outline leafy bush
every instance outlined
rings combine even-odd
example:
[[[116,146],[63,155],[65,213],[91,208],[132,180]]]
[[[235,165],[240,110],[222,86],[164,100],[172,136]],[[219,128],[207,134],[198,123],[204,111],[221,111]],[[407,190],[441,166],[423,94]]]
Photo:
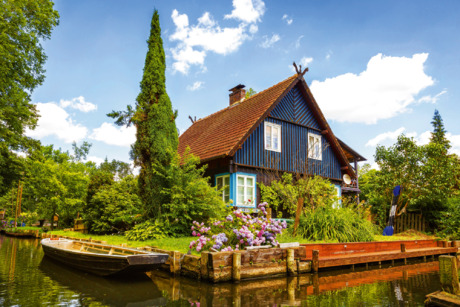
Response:
[[[130,175],[121,180],[108,185],[101,186],[97,192],[92,197],[89,204],[87,205],[83,216],[85,221],[88,225],[91,233],[103,234],[112,233],[123,232],[131,228],[140,216],[140,200],[137,194],[137,181],[134,176]]]
[[[27,226],[30,226],[37,221],[39,216],[37,212],[22,212],[20,215],[20,220],[21,220],[26,223]]]
[[[283,173],[281,179],[272,181],[269,187],[260,183],[261,197],[262,201],[267,202],[274,211],[275,216],[289,218],[295,214],[299,199],[303,200],[306,210],[316,208],[322,206],[331,207],[338,203],[337,191],[330,181],[319,176],[294,178],[292,174],[287,173]]]
[[[457,198],[452,198],[448,200],[447,204],[448,210],[441,213],[441,218],[439,219],[440,223],[440,227],[441,231],[440,234],[450,240],[460,240],[460,197],[455,197]]]
[[[300,219],[299,228],[298,226],[297,234],[309,240],[316,241],[358,242],[365,242],[372,241],[374,236],[377,232],[377,227],[370,222],[360,217],[358,213],[348,208],[340,208],[336,209],[325,207],[320,207],[313,211],[307,211]]]
[[[274,246],[278,245],[276,238],[277,234],[281,234],[282,230],[286,228],[286,222],[281,222],[266,218],[267,213],[265,208],[266,202],[258,205],[259,210],[259,217],[254,217],[244,214],[240,209],[232,211],[225,219],[213,221],[208,227],[203,223],[193,222],[194,225],[191,227],[192,235],[199,238],[191,242],[189,248],[194,249],[198,252],[205,250],[227,251],[238,250],[246,246],[257,246],[270,244]]]
[[[208,184],[208,178],[204,177],[205,167],[199,167],[199,158],[189,153],[189,148],[181,158],[178,154],[169,166],[156,165],[155,170],[168,184],[161,191],[167,201],[161,207],[161,219],[165,221],[169,231],[176,236],[187,235],[194,220],[206,223],[213,218],[220,218],[224,216],[226,211],[226,207],[218,190]]]
[[[165,230],[165,225],[157,220],[153,222],[151,221],[147,221],[143,223],[136,225],[132,230],[126,231],[125,235],[128,240],[135,241],[144,241],[152,239],[159,239],[164,238],[168,236],[168,234]]]

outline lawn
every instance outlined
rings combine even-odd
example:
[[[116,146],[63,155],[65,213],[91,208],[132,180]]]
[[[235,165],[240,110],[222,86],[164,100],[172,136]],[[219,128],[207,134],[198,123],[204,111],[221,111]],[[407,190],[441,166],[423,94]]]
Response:
[[[47,233],[63,236],[78,238],[99,240],[104,241],[111,245],[120,245],[124,243],[131,247],[138,247],[149,246],[156,247],[167,250],[172,250],[179,251],[185,253],[188,251],[190,242],[197,238],[191,237],[169,238],[158,239],[154,240],[140,241],[128,241],[125,236],[111,235],[103,235],[83,234],[78,232],[66,231],[50,231]]]

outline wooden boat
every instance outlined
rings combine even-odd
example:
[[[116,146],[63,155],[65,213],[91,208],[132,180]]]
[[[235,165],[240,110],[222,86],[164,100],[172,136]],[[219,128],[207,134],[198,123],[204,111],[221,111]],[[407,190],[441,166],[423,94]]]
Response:
[[[152,270],[165,263],[169,256],[168,254],[155,253],[132,248],[80,241],[58,238],[44,238],[41,242],[45,255],[71,267],[101,276],[106,276],[118,274],[123,274],[135,272],[143,272]]]
[[[35,235],[35,231],[16,231],[18,232],[9,231],[5,230],[5,235],[7,236],[16,237],[29,238],[33,238]]]

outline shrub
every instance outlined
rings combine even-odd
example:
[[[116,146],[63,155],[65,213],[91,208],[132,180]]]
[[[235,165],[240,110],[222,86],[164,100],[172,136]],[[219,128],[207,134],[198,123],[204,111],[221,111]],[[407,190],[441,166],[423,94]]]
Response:
[[[205,250],[226,251],[238,250],[246,246],[257,246],[271,244],[273,247],[279,245],[275,237],[283,232],[281,231],[286,228],[286,222],[281,222],[266,218],[266,202],[258,205],[259,210],[259,216],[255,217],[244,213],[239,209],[232,212],[224,219],[220,220],[216,220],[207,226],[203,223],[193,222],[194,225],[191,227],[192,235],[199,238],[191,242],[189,248],[194,249],[198,252]]]
[[[299,228],[298,226],[297,234],[309,240],[316,241],[358,242],[365,242],[372,241],[374,236],[377,232],[377,227],[370,222],[360,217],[358,213],[348,208],[342,208],[336,209],[325,207],[321,207],[313,211],[307,211],[300,219]]]
[[[164,224],[157,220],[153,222],[151,221],[147,221],[143,223],[137,225],[132,229],[125,233],[127,239],[133,241],[142,241],[154,239],[159,239],[167,237],[168,233],[164,230],[165,228]]]
[[[448,200],[447,205],[448,210],[441,213],[441,216],[439,220],[440,226],[439,224],[441,230],[440,234],[450,240],[460,240],[460,197],[455,197],[457,198],[452,198]]]
[[[166,223],[170,232],[176,236],[187,235],[194,220],[206,223],[211,219],[216,219],[225,216],[226,207],[219,192],[216,188],[210,186],[208,182],[209,178],[203,177],[205,170],[205,166],[199,166],[199,158],[191,154],[188,148],[183,156],[176,155],[171,164],[167,166],[156,165],[155,170],[159,176],[162,176],[163,180],[169,183],[162,188],[161,192],[167,201],[161,207],[161,212],[160,216]]]
[[[300,177],[300,174],[295,179],[291,173],[283,173],[280,179],[272,181],[269,187],[261,183],[260,186],[262,201],[269,203],[276,216],[290,218],[295,214],[298,201],[302,199],[306,210],[316,208],[322,206],[331,207],[338,203],[337,191],[330,181],[319,176],[314,176]]]
[[[91,233],[103,234],[123,232],[132,227],[140,215],[140,200],[137,194],[137,180],[134,176],[130,175],[114,183],[102,187],[93,195],[83,215],[85,221],[88,225]]]

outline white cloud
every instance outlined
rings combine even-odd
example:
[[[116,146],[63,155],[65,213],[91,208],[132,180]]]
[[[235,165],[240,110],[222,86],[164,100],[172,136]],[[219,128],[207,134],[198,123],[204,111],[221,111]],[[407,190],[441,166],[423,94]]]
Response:
[[[374,147],[378,145],[383,145],[388,146],[395,143],[397,139],[397,137],[403,133],[408,137],[412,137],[418,145],[425,145],[429,143],[432,135],[432,131],[426,131],[421,133],[413,132],[406,132],[406,130],[403,126],[393,131],[386,132],[378,135],[366,143],[366,147]],[[460,155],[460,135],[454,135],[450,133],[446,133],[446,137],[451,143],[452,149],[451,147],[450,152],[455,154]]]
[[[86,162],[91,161],[97,164],[98,165],[99,165],[105,161],[105,159],[99,157],[93,156],[87,156],[86,160],[84,161]]]
[[[74,109],[76,109],[82,112],[88,112],[92,111],[97,110],[97,105],[94,104],[90,102],[85,101],[85,99],[82,95],[78,97],[70,99],[72,100],[67,100],[61,99],[60,102],[60,106],[64,108],[70,107]]]
[[[326,60],[329,60],[333,52],[332,51],[328,51],[325,57]]]
[[[36,103],[37,109],[40,115],[37,126],[35,130],[27,130],[25,135],[35,138],[42,138],[48,136],[56,136],[57,138],[62,140],[66,143],[78,142],[85,138],[88,132],[87,128],[73,121],[64,109],[54,103],[50,102],[51,103]]]
[[[260,22],[263,15],[265,11],[265,5],[263,1],[259,0],[233,0],[233,5],[234,9],[233,9],[231,14],[225,15],[224,19],[236,19],[242,21],[246,23],[251,23]]]
[[[404,126],[394,131],[385,132],[378,135],[372,139],[367,142],[365,146],[368,147],[374,147],[380,144],[384,141],[388,140],[395,141],[399,135],[403,133],[405,130]]]
[[[263,48],[269,48],[273,46],[274,44],[280,40],[280,36],[277,34],[273,34],[271,38],[265,35],[263,38],[264,38],[264,41],[259,45]]]
[[[460,156],[460,135],[453,135],[450,133],[446,133],[446,136],[448,140],[450,140],[452,148],[451,148],[450,152],[453,153],[458,154],[456,155]]]
[[[308,66],[313,60],[313,58],[311,57],[304,57],[300,60],[299,64],[303,66],[303,68],[309,67]]]
[[[228,19],[231,18],[241,21],[237,26],[221,28],[218,23],[209,12],[205,12],[197,21],[196,25],[190,25],[187,14],[181,14],[174,8],[171,17],[176,27],[175,32],[168,38],[172,41],[177,41],[177,45],[171,49],[172,56],[174,61],[172,70],[187,74],[192,65],[198,65],[205,70],[204,62],[206,57],[209,52],[224,55],[237,51],[244,41],[251,38],[251,35],[256,33],[258,29],[256,22],[260,21],[265,9],[265,4],[259,0],[234,0],[233,4],[234,8],[231,14],[224,16]]]
[[[284,14],[282,18],[282,20],[285,20],[288,25],[291,25],[293,21],[292,17],[291,19],[287,14]]]
[[[98,128],[94,128],[89,138],[92,139],[103,142],[110,145],[114,145],[124,147],[128,147],[135,142],[136,137],[135,136],[136,130],[134,126],[127,127],[123,126],[121,127],[117,127],[110,123],[105,122]]]
[[[385,56],[378,54],[370,59],[366,70],[357,75],[352,73],[347,73],[333,78],[329,78],[324,81],[312,81],[311,89],[318,103],[328,119],[346,122],[373,124],[382,119],[390,118],[410,110],[409,106],[417,101],[415,97],[421,91],[434,83],[433,79],[424,73],[424,64],[428,57],[428,53],[415,54],[410,58]]]
[[[434,96],[428,95],[422,97],[417,101],[420,103],[429,103],[436,104],[440,96],[445,95],[443,94],[447,93],[447,90],[444,90]]]
[[[251,24],[249,28],[249,32],[252,34],[255,34],[258,30],[258,26],[255,24]]]
[[[297,49],[300,47],[300,43],[301,39],[305,36],[304,35],[300,35],[297,39],[295,44],[295,48]]]
[[[195,82],[191,85],[187,86],[187,90],[191,91],[195,91],[196,90],[201,89],[204,83],[201,81],[197,81]]]

